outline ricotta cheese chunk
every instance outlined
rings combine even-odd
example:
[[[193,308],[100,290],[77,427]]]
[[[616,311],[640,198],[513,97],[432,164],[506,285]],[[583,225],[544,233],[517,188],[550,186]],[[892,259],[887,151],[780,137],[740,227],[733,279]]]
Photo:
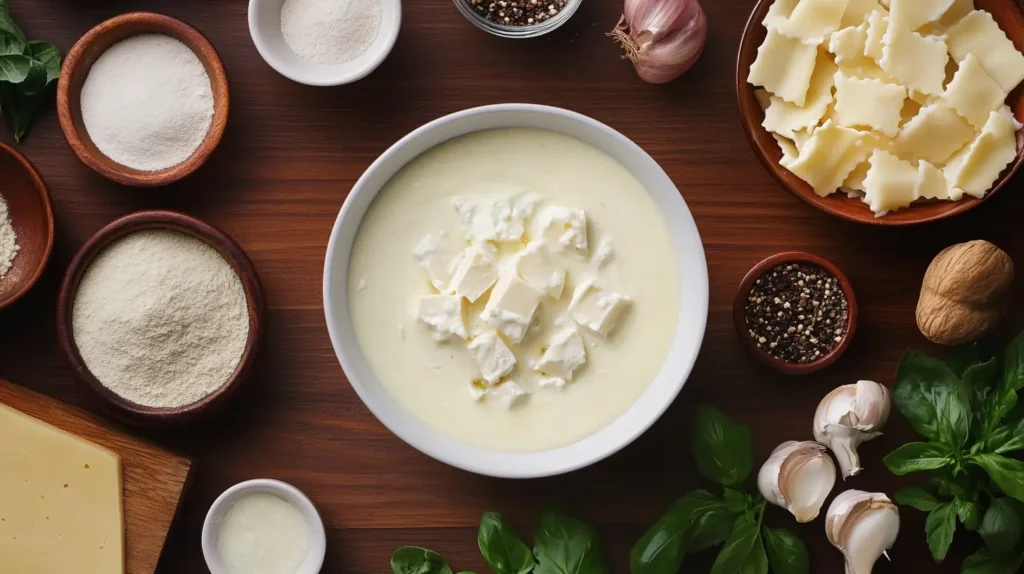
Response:
[[[487,391],[487,399],[493,398],[502,403],[505,408],[510,409],[517,407],[525,402],[529,394],[527,390],[514,381],[506,381],[492,388]]]
[[[429,327],[435,340],[439,342],[447,341],[455,337],[465,340],[469,337],[466,328],[463,298],[455,295],[427,295],[420,298],[416,314],[417,318]]]
[[[554,376],[567,381],[572,379],[575,371],[586,363],[586,352],[584,342],[579,332],[573,327],[567,327],[554,335],[544,350],[540,359],[535,362],[534,369],[547,376]]]
[[[451,277],[449,272],[453,257],[447,232],[429,233],[421,239],[413,250],[413,255],[422,268],[426,271],[430,283],[434,290],[441,292],[447,290]]]
[[[510,242],[519,241],[525,233],[527,221],[533,214],[539,201],[538,196],[523,194],[510,194],[486,197],[472,197],[458,196],[453,199],[453,205],[467,227],[467,235],[473,242]]]
[[[563,388],[567,385],[567,381],[565,379],[558,377],[544,377],[539,380],[538,384],[542,388]]]
[[[592,281],[585,281],[575,289],[569,308],[569,313],[576,322],[605,337],[614,329],[624,312],[631,305],[631,299],[627,296],[606,290],[598,286]]]
[[[465,250],[454,263],[450,286],[449,290],[459,296],[464,297],[471,303],[475,302],[497,282],[498,275],[492,253],[489,253],[482,245],[472,245]]]
[[[531,323],[541,298],[542,294],[520,278],[514,273],[506,272],[493,288],[487,303],[480,316],[485,322],[501,332],[512,342],[517,343],[522,341]]]
[[[544,239],[553,251],[570,253],[586,258],[589,253],[587,234],[587,221],[586,214],[583,209],[554,205],[550,205],[541,209],[537,216],[537,236]]]
[[[542,242],[530,242],[525,249],[515,256],[514,262],[516,271],[519,276],[537,290],[554,299],[561,297],[566,279],[566,270],[555,263]]]
[[[516,359],[513,353],[496,332],[490,331],[474,337],[467,347],[472,357],[480,369],[482,378],[491,385],[495,385],[503,378],[510,374],[515,366]]]

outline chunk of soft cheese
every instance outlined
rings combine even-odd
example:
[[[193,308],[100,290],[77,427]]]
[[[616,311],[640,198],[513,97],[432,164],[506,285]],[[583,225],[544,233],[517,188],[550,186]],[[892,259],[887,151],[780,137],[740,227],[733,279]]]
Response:
[[[555,334],[544,350],[540,359],[535,362],[534,369],[548,376],[554,376],[566,380],[572,380],[575,371],[586,362],[586,352],[583,339],[577,330],[570,326]]]
[[[413,250],[413,255],[427,273],[431,286],[438,292],[446,291],[451,280],[450,269],[452,261],[452,254],[447,233],[442,231],[438,233],[431,233],[423,237]]]
[[[517,343],[523,339],[530,325],[542,294],[516,275],[506,270],[505,274],[501,277],[493,288],[487,304],[480,316],[484,321],[500,331],[511,341]]]
[[[630,305],[631,299],[626,296],[600,288],[592,281],[585,281],[575,289],[569,308],[570,315],[578,323],[606,337],[613,330],[623,313]]]
[[[497,280],[498,276],[493,255],[481,245],[472,245],[466,249],[453,265],[453,271],[451,279],[450,290],[472,303],[476,301],[493,286]]]
[[[567,385],[567,381],[565,379],[558,377],[544,377],[539,380],[539,386],[543,388],[563,388]]]
[[[453,198],[453,205],[466,225],[468,238],[474,242],[496,241],[501,242],[519,241],[525,233],[526,222],[533,214],[539,200],[538,196],[522,194],[505,195],[479,198],[471,198],[460,196]]]
[[[588,256],[587,224],[586,213],[581,209],[552,205],[542,208],[536,219],[537,223],[537,236],[545,240],[554,251],[573,253],[584,258]]]
[[[125,566],[121,460],[117,454],[8,407],[0,403],[0,572],[15,574],[123,574]]]
[[[566,276],[566,270],[555,264],[542,242],[530,242],[525,249],[515,256],[514,262],[517,275],[539,291],[554,299],[558,299],[561,295],[564,287]]]
[[[463,298],[456,295],[428,295],[420,298],[416,317],[431,329],[433,338],[439,342],[450,340],[453,336],[463,339],[468,338],[465,322],[465,318]]]
[[[501,402],[506,408],[510,409],[524,403],[529,393],[524,388],[514,381],[506,381],[488,390],[487,393],[487,398],[493,398]]]
[[[219,553],[228,574],[289,574],[297,572],[308,552],[308,529],[303,515],[294,505],[273,494],[264,492],[254,492],[242,496],[232,504],[219,524],[217,540]]]
[[[511,373],[516,363],[515,357],[513,353],[496,332],[486,332],[473,338],[468,347],[469,352],[479,368],[483,379],[491,385],[495,385],[504,377]]]

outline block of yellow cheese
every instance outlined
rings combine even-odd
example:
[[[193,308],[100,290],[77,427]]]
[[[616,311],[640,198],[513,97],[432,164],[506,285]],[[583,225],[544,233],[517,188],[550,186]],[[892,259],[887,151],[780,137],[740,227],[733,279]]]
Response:
[[[26,574],[124,574],[124,532],[121,460],[117,454],[0,403],[0,572]]]

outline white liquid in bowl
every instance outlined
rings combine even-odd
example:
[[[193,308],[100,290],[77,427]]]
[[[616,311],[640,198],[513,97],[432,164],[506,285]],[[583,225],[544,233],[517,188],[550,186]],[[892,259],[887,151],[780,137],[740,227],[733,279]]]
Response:
[[[229,507],[219,527],[218,548],[222,562],[229,574],[295,574],[307,555],[309,544],[309,535],[306,521],[297,507],[273,494],[262,492],[254,492],[242,496]]]

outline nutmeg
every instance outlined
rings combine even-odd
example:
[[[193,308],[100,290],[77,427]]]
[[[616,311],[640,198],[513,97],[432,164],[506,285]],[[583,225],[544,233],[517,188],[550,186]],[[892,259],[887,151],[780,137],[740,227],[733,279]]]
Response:
[[[928,267],[924,277],[916,314],[918,325],[923,335],[935,343],[952,346],[977,341],[994,330],[1002,316],[1014,273],[1014,264],[1005,252],[987,241],[978,240],[951,246],[939,253]]]

